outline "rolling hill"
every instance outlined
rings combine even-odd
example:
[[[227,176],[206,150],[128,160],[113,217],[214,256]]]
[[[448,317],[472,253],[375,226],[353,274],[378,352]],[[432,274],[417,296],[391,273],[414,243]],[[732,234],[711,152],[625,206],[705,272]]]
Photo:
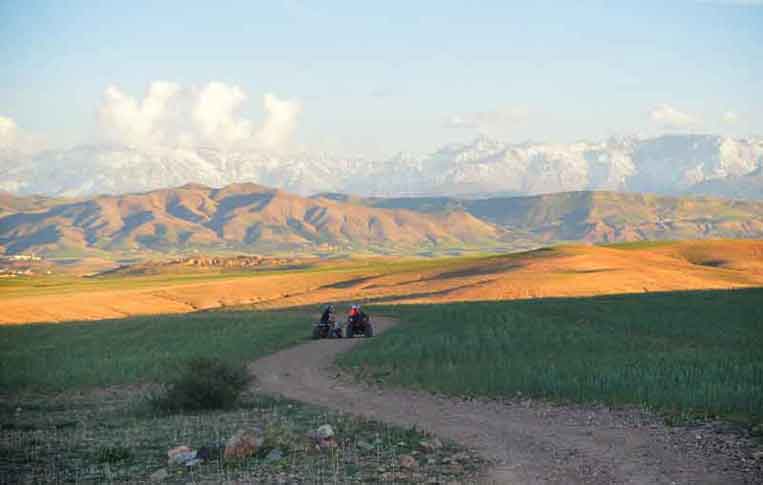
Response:
[[[191,183],[178,188],[118,196],[101,196],[86,200],[0,197],[0,205],[6,212],[0,215],[0,245],[6,254],[29,253],[50,256],[134,255],[149,252],[173,253],[190,251],[325,254],[371,253],[384,254],[433,254],[467,250],[502,251],[526,249],[559,242],[604,243],[647,240],[708,239],[763,239],[763,202],[737,201],[709,198],[679,198],[610,192],[574,192],[522,197],[497,197],[481,199],[464,199],[441,197],[407,198],[366,198],[336,194],[324,194],[307,198],[254,184],[234,184],[218,189]]]
[[[187,267],[179,273],[176,265],[156,265],[148,272],[144,266],[90,278],[58,278],[40,284],[32,280],[0,281],[0,324],[81,319],[119,318],[131,315],[179,313],[230,306],[251,305],[257,308],[281,308],[354,301],[369,303],[438,303],[458,301],[499,300],[706,289],[728,289],[763,286],[763,241],[688,241],[634,243],[600,246],[567,245],[508,255],[444,258],[417,258],[381,257],[303,260],[300,265],[255,267],[228,273],[197,266]]]
[[[712,198],[680,198],[643,194],[608,192],[570,192],[523,197],[496,197],[481,199],[463,199],[443,197],[401,198],[371,198],[365,199],[334,194],[326,194],[315,196],[322,199],[341,200],[353,204],[362,204],[374,207],[404,209],[428,213],[447,211],[464,211],[479,219],[509,230],[514,237],[521,235],[531,240],[544,243],[566,241],[598,243],[651,240],[706,239],[719,238],[746,239],[763,237],[763,202],[737,201]]]
[[[45,255],[77,255],[108,252],[210,250],[214,251],[247,249],[265,253],[297,251],[395,251],[412,252],[418,249],[493,245],[507,237],[507,231],[461,211],[431,214],[401,209],[385,209],[325,200],[310,199],[253,184],[236,184],[217,189],[192,184],[178,188],[118,196],[103,196],[83,201],[65,202],[40,210],[21,210],[0,218],[0,244],[8,254],[27,252]]]
[[[720,197],[732,197],[736,199],[759,200],[763,200],[763,166],[754,171],[743,175],[725,177],[720,179],[708,180],[696,185],[689,189],[688,193],[696,195],[702,195]]]

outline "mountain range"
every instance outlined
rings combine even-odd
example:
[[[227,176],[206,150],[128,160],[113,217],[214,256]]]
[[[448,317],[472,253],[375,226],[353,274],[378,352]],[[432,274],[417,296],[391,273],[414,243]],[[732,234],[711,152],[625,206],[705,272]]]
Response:
[[[763,199],[763,138],[736,139],[713,135],[667,135],[654,138],[626,137],[597,142],[582,142],[567,144],[531,143],[509,144],[481,136],[470,143],[446,145],[427,155],[400,154],[385,160],[337,157],[326,154],[306,154],[279,155],[257,152],[225,151],[205,147],[143,148],[119,146],[84,146],[29,155],[7,151],[0,153],[0,189],[19,195],[35,194],[82,197],[100,194],[124,194],[196,183],[218,187],[235,183],[250,182],[281,189],[305,196],[323,192],[336,192],[365,196],[435,196],[484,197],[490,195],[531,195],[573,191],[615,191],[656,193],[666,195],[710,195],[742,199]]]
[[[605,242],[673,239],[763,238],[763,202],[700,198],[683,198],[611,192],[584,191],[516,197],[465,198],[445,197],[371,198],[333,193],[305,197],[250,183],[213,188],[197,184],[140,193],[77,199],[21,198],[7,194],[0,195],[0,253],[52,256],[121,255],[199,251],[242,251],[269,254],[299,253],[344,254],[360,252],[387,254],[428,254],[476,250],[505,251],[530,248],[564,241]]]

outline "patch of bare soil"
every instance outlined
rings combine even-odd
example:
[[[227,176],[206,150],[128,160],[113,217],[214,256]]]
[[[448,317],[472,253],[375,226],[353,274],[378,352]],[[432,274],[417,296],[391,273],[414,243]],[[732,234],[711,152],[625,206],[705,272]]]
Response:
[[[698,428],[668,428],[656,417],[637,410],[612,410],[605,407],[583,406],[561,406],[530,400],[517,400],[506,402],[453,399],[414,391],[382,389],[350,382],[333,365],[335,356],[361,343],[364,339],[345,339],[310,342],[258,360],[251,366],[261,390],[401,426],[414,426],[471,448],[496,465],[485,474],[484,483],[543,484],[742,484],[763,483],[763,462],[752,455],[750,445],[734,433],[724,434],[709,426]],[[392,319],[376,318],[377,330],[382,331],[395,323]]]

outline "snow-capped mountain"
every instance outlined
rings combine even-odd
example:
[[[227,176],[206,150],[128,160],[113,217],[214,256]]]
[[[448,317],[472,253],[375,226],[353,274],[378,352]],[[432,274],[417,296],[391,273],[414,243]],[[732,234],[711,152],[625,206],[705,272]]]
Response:
[[[178,186],[192,182],[215,186],[244,182],[253,182],[305,195],[320,192],[339,192],[374,196],[433,195],[537,194],[581,190],[616,190],[680,194],[713,180],[735,180],[763,166],[763,139],[734,139],[711,135],[667,135],[648,139],[631,137],[567,144],[528,143],[506,144],[483,136],[467,144],[447,145],[426,156],[403,154],[381,161],[358,158],[349,159],[323,154],[276,155],[256,152],[226,152],[211,148],[170,148],[140,149],[117,146],[82,146],[67,150],[45,152],[32,156],[9,153],[0,154],[0,189],[19,194],[40,194],[82,196],[104,193],[118,194]]]

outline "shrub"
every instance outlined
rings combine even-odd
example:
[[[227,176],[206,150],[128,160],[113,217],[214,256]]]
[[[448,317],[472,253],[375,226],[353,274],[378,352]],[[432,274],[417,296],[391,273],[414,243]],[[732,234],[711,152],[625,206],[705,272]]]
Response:
[[[219,359],[197,358],[188,362],[176,379],[168,384],[164,394],[151,401],[155,409],[166,412],[189,411],[224,409],[232,407],[250,380],[245,364],[232,365]]]
[[[130,450],[126,448],[115,446],[117,447],[102,447],[97,450],[96,455],[96,461],[99,463],[107,463],[111,464],[132,459],[132,454]]]

